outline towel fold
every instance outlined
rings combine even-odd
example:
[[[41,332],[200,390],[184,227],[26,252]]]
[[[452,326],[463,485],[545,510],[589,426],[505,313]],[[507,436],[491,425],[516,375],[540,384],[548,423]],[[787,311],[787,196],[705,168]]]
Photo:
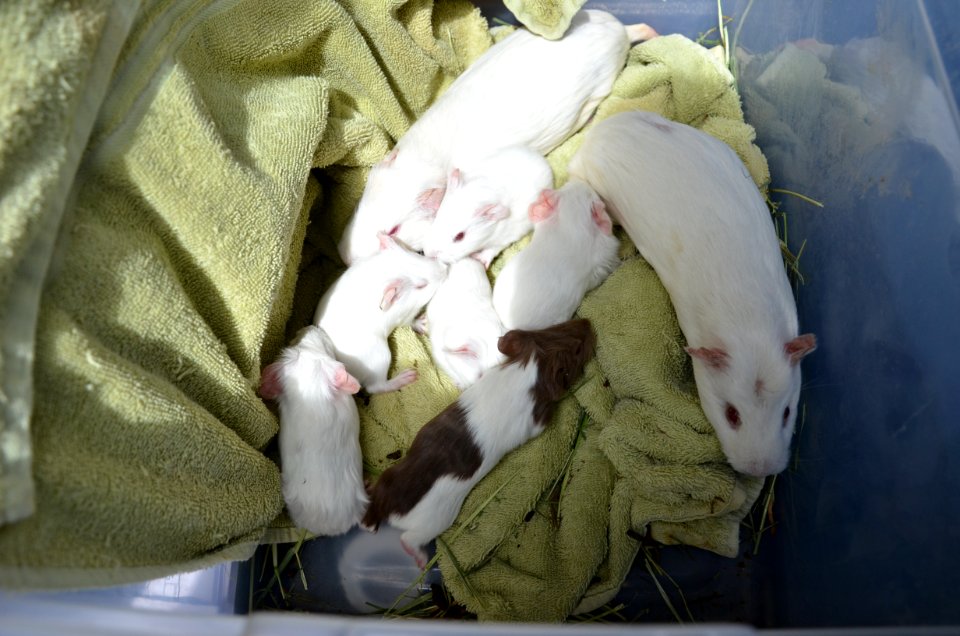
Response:
[[[587,0],[504,0],[504,4],[528,30],[547,39],[552,40],[560,39],[569,27],[573,17]]]
[[[260,367],[283,347],[295,291],[311,282],[297,276],[311,212],[344,205],[336,180],[359,192],[363,174],[458,73],[491,42],[485,22],[469,2],[259,2],[255,0],[151,0],[139,7],[123,2],[77,3],[73,14],[56,3],[13,2],[3,5],[3,33],[28,23],[40,36],[24,56],[38,61],[24,67],[20,93],[1,97],[15,115],[34,101],[39,105],[19,119],[24,142],[11,147],[6,129],[0,129],[3,183],[13,182],[19,206],[8,208],[4,189],[2,288],[4,301],[11,294],[7,279],[34,240],[53,241],[59,221],[43,208],[70,191],[56,255],[40,299],[33,367],[35,398],[31,424],[36,514],[0,529],[0,584],[10,587],[74,587],[119,584],[248,556],[282,508],[278,467],[262,452],[277,430],[277,418],[255,393]],[[79,168],[73,171],[60,147],[82,110],[84,74],[105,73],[102,104],[89,95],[95,115]],[[94,69],[101,48],[117,58]],[[62,100],[43,106],[51,92]],[[13,324],[4,313],[3,334]],[[12,237],[8,228],[31,230]],[[3,481],[4,502],[12,492]],[[39,296],[39,278],[30,291]]]

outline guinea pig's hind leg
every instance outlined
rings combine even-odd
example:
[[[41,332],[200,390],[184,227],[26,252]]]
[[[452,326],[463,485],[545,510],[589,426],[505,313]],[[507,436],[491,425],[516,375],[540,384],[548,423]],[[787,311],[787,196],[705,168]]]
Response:
[[[414,382],[418,379],[418,373],[416,369],[408,369],[401,372],[389,380],[385,380],[381,382],[376,382],[366,387],[367,392],[371,394],[392,392],[400,389]]]
[[[414,547],[404,538],[410,533],[404,533],[401,538],[401,545],[404,551],[416,561],[418,568],[424,569],[428,561],[426,552],[420,546]]]

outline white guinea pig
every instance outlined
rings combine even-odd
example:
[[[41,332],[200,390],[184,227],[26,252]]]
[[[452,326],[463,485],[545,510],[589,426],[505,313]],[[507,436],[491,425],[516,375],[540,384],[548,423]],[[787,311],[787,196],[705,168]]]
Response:
[[[490,371],[463,392],[459,399],[422,427],[404,457],[382,473],[370,491],[370,504],[361,520],[364,527],[375,531],[385,521],[404,531],[401,537],[402,546],[423,567],[427,559],[422,547],[452,525],[468,493],[507,453],[539,434],[550,421],[555,404],[581,375],[585,364],[593,356],[595,337],[588,320],[572,320],[543,330],[507,332],[497,344],[507,360]]]
[[[436,216],[424,239],[424,254],[446,262],[451,262],[472,255],[487,266],[498,253],[533,229],[528,213],[529,206],[536,201],[540,191],[553,186],[553,173],[543,156],[531,149],[522,147],[510,147],[478,161],[458,166],[452,170],[447,182],[446,192]]]
[[[612,234],[612,221],[605,211],[604,204],[591,188],[581,181],[572,180],[556,191],[547,188],[530,208],[530,215],[534,223],[534,232],[530,243],[506,264],[496,280],[493,292],[493,305],[506,329],[538,329],[569,319],[581,302],[586,292],[600,284],[613,270],[617,263],[619,242]]]
[[[391,359],[387,338],[396,327],[410,323],[429,301],[445,278],[446,265],[407,250],[395,242],[391,236],[381,233],[379,237],[380,251],[351,265],[329,289],[318,304],[314,322],[328,333],[336,350],[336,358],[345,364],[348,371],[355,376],[369,393],[387,392],[399,389],[417,379],[416,369],[407,369],[388,381],[387,376]]]
[[[379,250],[378,233],[382,232],[398,240],[413,251],[422,251],[424,237],[433,221],[445,192],[447,176],[445,164],[409,151],[400,152],[399,144],[386,158],[371,168],[363,194],[355,212],[348,223],[338,245],[338,250],[344,263],[349,265],[355,260],[374,254]]]
[[[333,344],[321,328],[312,326],[301,331],[291,345],[284,350],[278,360],[265,368],[261,375],[260,393],[263,398],[278,400],[280,413],[279,443],[281,460],[282,492],[291,518],[298,526],[318,535],[337,535],[345,532],[358,522],[368,502],[363,480],[361,448],[359,442],[359,416],[353,396],[361,386],[334,357]]]
[[[443,195],[447,175],[455,166],[473,158],[485,157],[511,146],[527,146],[544,156],[586,122],[602,99],[608,95],[616,77],[623,68],[631,39],[650,37],[653,33],[645,24],[627,28],[608,12],[579,11],[564,37],[552,42],[520,28],[490,48],[450,85],[443,95],[413,124],[384,162],[372,170],[359,205],[338,246],[345,263],[377,251],[377,232],[391,233],[413,249],[419,249],[424,232]]]
[[[743,163],[727,145],[705,133],[647,112],[633,111],[612,116],[592,127],[570,165],[570,173],[589,182],[610,206],[611,214],[625,229],[645,259],[653,266],[670,296],[687,343],[702,407],[717,433],[724,453],[735,470],[758,477],[777,473],[786,468],[801,384],[800,360],[815,349],[817,339],[811,334],[798,335],[797,311],[782,261],[780,246],[767,207]]]
[[[503,335],[504,329],[492,305],[490,284],[483,264],[474,259],[468,258],[456,262],[451,265],[446,279],[427,306],[426,314],[432,349],[432,355],[437,365],[462,389],[472,384],[488,369],[502,362],[503,358],[497,347],[498,338]]]

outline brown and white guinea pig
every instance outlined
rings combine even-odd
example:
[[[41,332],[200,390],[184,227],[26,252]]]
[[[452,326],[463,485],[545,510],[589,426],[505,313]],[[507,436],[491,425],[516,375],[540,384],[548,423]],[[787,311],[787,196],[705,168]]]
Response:
[[[370,490],[370,504],[362,520],[362,526],[375,530],[385,521],[402,530],[402,545],[423,567],[425,560],[423,546],[447,529],[454,521],[468,493],[507,453],[539,434],[550,421],[555,405],[582,373],[585,364],[594,354],[595,336],[588,320],[570,320],[538,331],[512,330],[501,337],[497,345],[507,361],[490,370],[462,393],[459,399],[422,427],[403,459],[384,471]]]
[[[359,416],[353,396],[361,386],[334,357],[333,344],[321,328],[310,326],[302,330],[276,361],[263,369],[259,391],[262,398],[278,400],[280,413],[279,445],[281,460],[282,492],[291,518],[298,526],[318,535],[337,535],[345,532],[358,522],[367,504],[367,496],[363,480],[362,458],[359,440]]]
[[[617,114],[593,126],[570,163],[569,173],[588,182],[607,203],[614,219],[621,224],[667,289],[686,340],[703,411],[715,429],[726,457],[736,471],[756,476],[774,475],[786,468],[801,384],[800,360],[816,348],[814,334],[799,334],[796,306],[783,265],[780,244],[764,201],[741,160],[726,144],[701,131],[648,112],[634,111]]]
[[[468,67],[398,141],[387,157],[370,171],[363,195],[338,244],[340,254],[345,264],[377,251],[377,232],[390,233],[412,249],[418,250],[443,198],[449,173],[465,162],[488,156],[510,146],[523,146],[545,155],[587,122],[601,100],[608,95],[625,62],[630,42],[655,36],[655,32],[645,25],[624,26],[612,15],[603,11],[585,10],[577,13],[564,37],[550,41],[520,28],[493,46]]]
[[[580,304],[586,292],[600,284],[612,271],[618,262],[619,241],[612,235],[612,223],[599,196],[582,181],[572,180],[556,191],[547,188],[528,210],[534,225],[533,236],[529,244],[509,261],[497,277],[493,291],[493,305],[505,328],[535,329],[569,319]]]
[[[390,236],[380,233],[380,251],[356,262],[345,271],[325,293],[317,307],[314,322],[326,331],[333,343],[337,357],[370,394],[399,390],[417,379],[416,369],[408,369],[387,380],[391,358],[387,337],[396,327],[412,323],[419,312],[430,300],[446,276],[446,265],[405,249]]]

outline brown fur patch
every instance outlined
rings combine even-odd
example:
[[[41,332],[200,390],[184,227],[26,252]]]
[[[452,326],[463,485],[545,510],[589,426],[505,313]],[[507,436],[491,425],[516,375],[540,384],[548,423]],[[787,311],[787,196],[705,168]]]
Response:
[[[370,491],[370,503],[362,521],[364,526],[376,529],[392,515],[406,515],[425,496],[436,481],[444,475],[465,479],[471,477],[479,468],[482,462],[481,452],[466,425],[466,414],[458,401],[453,403],[421,428],[405,457],[382,473]]]
[[[519,364],[525,367],[533,358],[537,365],[538,373],[536,382],[531,391],[534,402],[533,416],[536,422],[543,425],[549,421],[555,407],[555,402],[561,398],[581,374],[586,363],[593,355],[596,339],[589,321],[584,319],[576,319],[535,331],[511,330],[499,339],[498,348],[507,358],[506,364]]]

